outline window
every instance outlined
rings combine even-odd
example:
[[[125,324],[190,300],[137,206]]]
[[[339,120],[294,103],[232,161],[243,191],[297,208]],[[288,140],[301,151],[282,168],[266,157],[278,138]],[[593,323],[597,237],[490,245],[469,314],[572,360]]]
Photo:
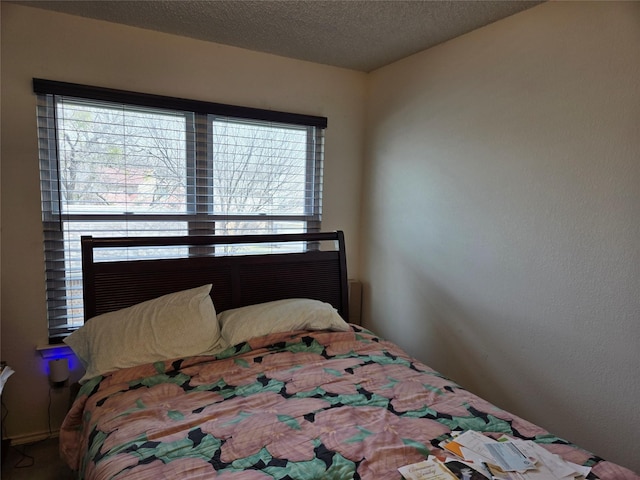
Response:
[[[54,342],[83,324],[80,240],[81,235],[108,236],[195,235],[313,232],[320,231],[323,146],[325,118],[179,99],[34,79],[34,90],[38,95],[38,127],[50,342]],[[187,255],[193,252],[170,250],[161,255]],[[143,250],[138,255],[150,254]]]

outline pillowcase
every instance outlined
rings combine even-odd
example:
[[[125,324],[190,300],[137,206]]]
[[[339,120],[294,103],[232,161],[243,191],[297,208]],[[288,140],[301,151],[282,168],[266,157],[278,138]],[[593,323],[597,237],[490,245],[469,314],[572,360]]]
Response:
[[[79,380],[82,384],[92,377],[123,368],[179,357],[217,353],[228,346],[221,337],[214,306],[209,294],[212,284],[170,294],[123,309],[94,317],[63,341],[71,348],[85,367],[87,373]]]
[[[235,345],[252,338],[272,333],[299,330],[326,330],[349,331],[350,327],[339,315],[336,310],[331,304],[312,299],[286,299],[227,310],[217,315],[220,324],[222,337],[230,345]]]

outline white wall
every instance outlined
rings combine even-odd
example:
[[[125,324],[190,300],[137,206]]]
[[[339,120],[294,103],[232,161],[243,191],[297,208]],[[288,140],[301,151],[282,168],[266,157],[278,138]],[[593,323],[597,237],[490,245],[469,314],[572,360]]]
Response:
[[[3,2],[1,42],[2,118],[2,213],[2,356],[17,372],[7,383],[2,399],[9,409],[6,425],[8,436],[16,437],[33,435],[48,430],[47,406],[49,393],[45,363],[34,348],[47,343],[45,292],[35,114],[35,97],[32,92],[33,77],[210,101],[328,117],[324,178],[323,228],[327,230],[343,229],[346,234],[350,273],[357,277],[359,209],[364,122],[365,74],[168,35],[11,4]],[[57,430],[68,400],[68,391],[52,392],[52,429]],[[76,380],[81,372],[77,368],[72,374]]]
[[[370,76],[365,226],[362,231],[361,273],[366,283],[365,324],[476,393],[600,455],[639,471],[638,430],[640,423],[640,151],[640,2],[548,2],[376,71]]]

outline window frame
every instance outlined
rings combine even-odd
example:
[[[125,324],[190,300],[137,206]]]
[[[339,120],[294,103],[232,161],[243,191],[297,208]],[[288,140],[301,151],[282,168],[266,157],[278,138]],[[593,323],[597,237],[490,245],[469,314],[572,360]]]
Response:
[[[199,180],[213,176],[213,143],[212,118],[228,118],[305,127],[307,139],[305,201],[304,215],[260,215],[260,219],[304,221],[306,232],[320,232],[322,200],[322,177],[324,142],[324,131],[327,126],[327,118],[323,117],[230,105],[62,82],[33,78],[33,92],[45,99],[53,114],[46,115],[47,125],[39,125],[40,164],[42,188],[42,215],[45,238],[45,262],[49,343],[59,343],[77,327],[70,324],[69,305],[66,296],[68,282],[73,279],[65,266],[65,233],[64,222],[149,221],[184,221],[187,225],[187,235],[215,235],[217,221],[256,220],[256,214],[214,214],[206,202],[213,197],[211,182],[202,194],[202,185],[194,184]],[[192,119],[186,118],[185,135],[194,135],[194,143],[187,142],[193,149],[187,148],[186,212],[182,214],[145,214],[125,212],[118,214],[91,214],[62,212],[59,179],[57,107],[56,97],[94,101],[189,113]],[[44,198],[45,192],[58,192],[58,198]],[[43,162],[47,164],[48,178],[42,178]],[[67,311],[64,315],[56,314],[61,310]],[[199,250],[193,254],[208,253]],[[44,127],[49,133],[41,133]],[[46,182],[51,186],[45,189]]]

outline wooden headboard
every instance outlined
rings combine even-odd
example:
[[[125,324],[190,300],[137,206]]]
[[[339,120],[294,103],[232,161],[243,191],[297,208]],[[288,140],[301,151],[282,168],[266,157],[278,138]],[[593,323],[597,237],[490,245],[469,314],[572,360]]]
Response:
[[[211,297],[218,313],[228,309],[287,298],[310,298],[333,304],[345,321],[349,321],[348,294],[344,234],[339,232],[299,234],[220,236],[94,238],[81,237],[84,309],[85,322],[97,315],[120,309],[170,293],[212,283]],[[98,261],[101,249],[138,249],[155,247],[182,247],[187,254],[183,258],[104,261]],[[230,246],[245,247],[242,254],[222,256],[215,251]],[[300,253],[278,253],[294,243]],[[250,254],[251,250],[263,252],[268,245],[279,245],[271,251],[275,252]]]

